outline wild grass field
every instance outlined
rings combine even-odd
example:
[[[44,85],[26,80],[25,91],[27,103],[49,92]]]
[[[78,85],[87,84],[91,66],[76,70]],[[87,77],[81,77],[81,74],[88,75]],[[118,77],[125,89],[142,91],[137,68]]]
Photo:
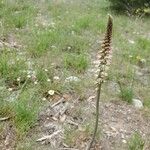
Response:
[[[49,149],[56,150],[84,150],[89,142],[93,132],[95,112],[95,79],[98,62],[97,54],[104,36],[107,24],[108,14],[113,16],[114,23],[112,49],[113,49],[113,57],[107,81],[103,86],[100,107],[100,116],[99,131],[93,149],[98,150],[102,149],[111,150],[150,150],[150,144],[150,65],[150,17],[129,16],[113,12],[109,7],[109,2],[106,0],[10,0],[1,0],[0,3],[0,149],[5,150],[45,150]],[[132,103],[133,99],[139,99],[143,104],[143,109],[138,109]]]

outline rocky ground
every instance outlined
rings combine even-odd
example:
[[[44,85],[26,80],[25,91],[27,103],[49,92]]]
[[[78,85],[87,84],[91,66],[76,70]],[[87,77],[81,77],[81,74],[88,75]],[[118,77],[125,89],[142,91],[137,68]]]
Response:
[[[39,117],[37,122],[33,128],[31,129],[26,138],[22,141],[20,145],[17,149],[23,149],[24,146],[28,147],[28,143],[30,148],[31,149],[35,149],[42,150],[40,149],[65,150],[84,150],[89,142],[90,139],[89,134],[91,136],[94,125],[95,107],[95,94],[96,94],[94,89],[89,89],[89,91],[86,95],[84,101],[78,97],[74,95],[66,94],[62,96],[58,95],[54,97],[47,102],[47,106],[39,113]],[[128,149],[128,143],[132,135],[136,133],[136,132],[140,134],[145,141],[145,150],[150,150],[149,136],[150,138],[150,119],[142,109],[135,106],[122,101],[116,100],[108,101],[100,102],[100,117],[99,126],[100,130],[98,133],[99,137],[94,146],[92,150],[124,150]],[[3,142],[1,143],[1,147],[3,150],[8,149],[13,149],[13,144],[15,147],[15,134],[11,128],[11,124],[7,124],[5,132],[0,136],[3,138]],[[89,75],[94,77],[96,71],[96,67],[98,62],[93,59],[91,67],[88,71]],[[74,142],[68,145],[64,139],[66,135],[66,128],[71,129],[72,132],[77,131],[78,135],[73,135],[73,138],[71,132],[68,133],[67,138]],[[116,83],[109,82],[108,83],[108,91],[112,90],[117,93],[119,89]],[[84,125],[87,124],[88,121],[91,129],[87,130]],[[75,80],[78,82],[77,78],[71,78],[71,80]]]

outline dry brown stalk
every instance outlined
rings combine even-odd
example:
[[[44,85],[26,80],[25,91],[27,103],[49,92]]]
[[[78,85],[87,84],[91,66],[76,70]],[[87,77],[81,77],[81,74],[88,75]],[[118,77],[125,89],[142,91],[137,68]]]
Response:
[[[112,32],[113,24],[113,20],[111,16],[109,15],[108,21],[107,28],[106,32],[105,37],[102,44],[100,53],[98,54],[100,55],[99,60],[100,61],[99,68],[99,72],[97,80],[97,93],[96,110],[96,119],[94,131],[92,139],[87,149],[88,150],[90,150],[94,141],[95,141],[95,137],[97,132],[99,117],[99,105],[101,90],[102,84],[105,80],[107,76],[107,70],[109,69],[109,65],[111,64],[112,51],[111,46]]]

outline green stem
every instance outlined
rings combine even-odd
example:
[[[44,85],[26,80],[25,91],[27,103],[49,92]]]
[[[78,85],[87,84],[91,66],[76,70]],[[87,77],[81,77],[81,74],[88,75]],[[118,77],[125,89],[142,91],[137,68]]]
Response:
[[[94,131],[92,139],[87,149],[88,150],[90,150],[93,144],[93,143],[95,140],[96,135],[98,127],[99,115],[99,106],[100,96],[102,83],[100,83],[99,85],[98,83],[97,95],[96,108],[96,119]]]

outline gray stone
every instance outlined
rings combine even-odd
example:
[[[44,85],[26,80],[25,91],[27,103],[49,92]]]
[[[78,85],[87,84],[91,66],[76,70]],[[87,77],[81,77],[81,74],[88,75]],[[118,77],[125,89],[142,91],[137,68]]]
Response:
[[[75,76],[69,76],[71,77],[67,77],[65,80],[65,82],[76,82],[81,80],[77,77]]]
[[[19,92],[20,91],[16,91],[12,92],[12,93],[9,97],[8,96],[5,100],[9,102],[13,102],[17,99],[19,95],[18,96]]]
[[[143,104],[141,100],[137,99],[133,99],[132,102],[135,107],[140,109],[143,108]]]

